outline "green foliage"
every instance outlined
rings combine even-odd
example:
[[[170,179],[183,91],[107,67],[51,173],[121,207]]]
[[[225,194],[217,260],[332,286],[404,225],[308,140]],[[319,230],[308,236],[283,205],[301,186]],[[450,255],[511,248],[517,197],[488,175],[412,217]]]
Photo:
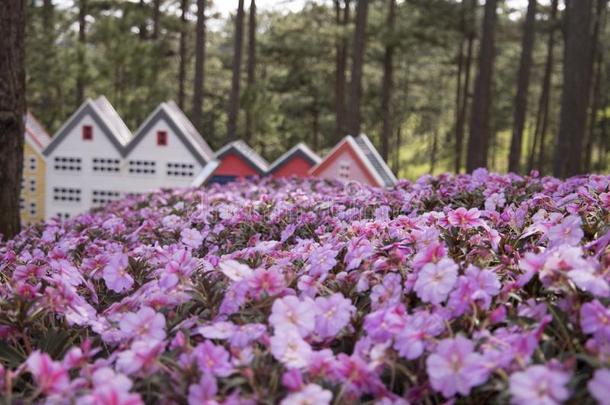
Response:
[[[77,7],[55,7],[51,33],[45,32],[42,2],[29,2],[27,36],[28,106],[53,133],[77,107],[75,91],[79,51],[85,54],[86,96],[106,95],[133,131],[161,101],[178,98],[178,43],[181,26],[178,0],[162,0],[158,39],[153,39],[152,0],[142,3],[127,1],[89,0],[90,8],[87,20],[87,44],[82,48],[78,43],[78,11]],[[381,129],[381,88],[384,50],[387,43],[396,45],[392,110],[392,120],[395,131],[401,131],[401,147],[391,140],[391,164],[399,151],[400,176],[414,178],[433,169],[435,173],[452,170],[453,164],[457,63],[462,31],[462,3],[456,0],[405,0],[398,2],[395,31],[390,33],[386,25],[388,1],[372,1],[369,13],[363,87],[363,130],[379,145]],[[254,121],[253,146],[271,160],[299,141],[304,141],[323,152],[332,146],[335,123],[334,108],[335,48],[337,38],[344,36],[351,44],[353,21],[344,29],[337,26],[331,2],[308,0],[300,12],[286,13],[258,10],[256,85],[250,88],[246,84],[244,67],[238,134],[245,133],[245,109],[251,110]],[[510,9],[511,2],[502,2],[498,19],[492,113],[491,169],[504,171],[512,127],[514,95],[521,44],[523,10]],[[204,108],[201,124],[203,135],[215,149],[225,144],[228,97],[230,88],[234,21],[212,14],[208,5]],[[549,28],[548,6],[540,5],[524,144],[525,159],[529,154],[541,87]],[[558,123],[561,84],[562,36],[557,33],[548,128],[545,147],[551,157]],[[186,110],[189,114],[193,86],[196,6],[193,0],[188,12]],[[604,147],[596,144],[594,151],[594,169],[603,170],[608,164]],[[601,138],[603,125],[608,126],[608,107],[600,107],[594,133]],[[467,19],[465,29],[480,30],[481,9],[474,22]],[[601,37],[602,53],[608,49],[609,28],[605,27]],[[476,73],[477,40],[475,44],[470,83],[472,87]],[[600,83],[600,95],[610,93],[610,81]],[[601,71],[608,72],[607,59]],[[351,62],[348,58],[347,81]],[[435,154],[431,155],[436,137]],[[142,25],[147,30],[140,36]]]

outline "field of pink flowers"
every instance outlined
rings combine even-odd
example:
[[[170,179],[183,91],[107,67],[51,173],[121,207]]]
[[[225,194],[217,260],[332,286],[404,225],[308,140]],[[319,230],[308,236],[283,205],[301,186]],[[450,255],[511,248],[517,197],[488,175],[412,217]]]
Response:
[[[31,227],[0,247],[0,403],[97,404],[304,404],[513,403],[517,404],[610,403],[610,176],[588,176],[562,181],[551,178],[500,176],[479,169],[473,175],[426,177],[385,190],[313,180],[259,180],[185,191],[168,191],[132,197],[62,223],[53,221]]]

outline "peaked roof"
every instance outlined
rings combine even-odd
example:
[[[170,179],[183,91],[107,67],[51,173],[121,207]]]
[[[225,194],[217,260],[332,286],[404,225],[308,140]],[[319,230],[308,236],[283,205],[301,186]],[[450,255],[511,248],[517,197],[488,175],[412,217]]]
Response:
[[[215,169],[219,166],[220,162],[214,159],[206,164],[193,180],[189,187],[199,187],[203,185],[210,177],[213,173]]]
[[[366,135],[361,135],[357,138],[347,135],[328,153],[320,163],[311,169],[309,173],[315,176],[318,171],[322,169],[333,159],[338,155],[344,146],[349,147],[355,154],[379,186],[388,187],[395,185],[397,179],[378,153]]]
[[[322,159],[306,145],[303,143],[298,143],[289,150],[282,155],[271,164],[268,169],[268,173],[273,173],[287,163],[288,163],[291,158],[299,156],[307,161],[313,166],[317,165]]]
[[[131,133],[122,120],[116,111],[105,97],[101,96],[95,100],[87,99],[79,108],[64,124],[55,135],[42,153],[47,156],[58,146],[71,131],[85,116],[90,115],[95,122],[117,150],[124,157],[126,153],[125,147],[132,137]]]
[[[264,175],[268,170],[268,162],[254,150],[242,140],[238,140],[229,143],[216,152],[216,159],[222,159],[231,152],[235,153],[251,164],[257,171],[260,175]]]
[[[26,138],[30,140],[32,145],[40,152],[51,142],[51,138],[46,131],[33,115],[28,111],[25,117],[25,134]]]
[[[96,99],[93,102],[102,113],[102,118],[106,120],[121,143],[122,145],[126,145],[132,138],[132,134],[123,121],[117,112],[105,96],[101,96]]]
[[[202,166],[204,166],[214,159],[214,153],[207,143],[191,122],[177,105],[172,101],[168,101],[160,104],[149,116],[138,129],[132,141],[127,145],[126,154],[131,153],[137,145],[159,120],[164,120]]]
[[[370,163],[372,165],[383,180],[386,187],[394,186],[398,180],[385,161],[380,155],[366,134],[362,134],[355,139],[355,140],[362,150]]]

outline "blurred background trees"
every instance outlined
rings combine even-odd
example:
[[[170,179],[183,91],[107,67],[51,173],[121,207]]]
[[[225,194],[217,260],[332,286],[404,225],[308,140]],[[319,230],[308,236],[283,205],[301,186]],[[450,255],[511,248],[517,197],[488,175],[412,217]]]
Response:
[[[29,0],[28,5],[27,37],[27,106],[53,133],[85,98],[105,93],[133,131],[161,101],[175,98],[215,149],[232,139],[244,138],[271,160],[300,140],[322,153],[346,133],[365,131],[401,177],[413,178],[424,173],[469,170],[483,165],[493,170],[527,172],[532,169],[562,176],[588,171],[608,171],[609,151],[610,39],[606,0],[541,0],[308,0],[298,12],[274,12],[251,1],[235,0],[232,16],[217,14],[213,0]]]

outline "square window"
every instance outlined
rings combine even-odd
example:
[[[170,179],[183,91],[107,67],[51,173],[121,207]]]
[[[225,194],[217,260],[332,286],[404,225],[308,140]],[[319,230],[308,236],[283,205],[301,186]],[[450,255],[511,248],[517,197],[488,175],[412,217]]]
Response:
[[[93,138],[93,130],[92,126],[88,125],[84,125],[82,128],[82,136],[83,140],[92,140]]]
[[[158,131],[157,134],[157,145],[160,146],[166,146],[167,144],[167,132],[165,131]]]

